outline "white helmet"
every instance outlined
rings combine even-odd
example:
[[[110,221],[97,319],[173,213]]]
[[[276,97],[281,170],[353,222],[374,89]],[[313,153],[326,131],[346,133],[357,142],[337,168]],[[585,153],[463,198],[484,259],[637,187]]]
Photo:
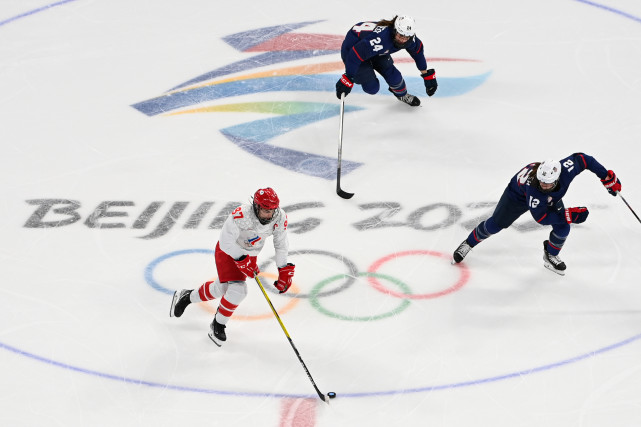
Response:
[[[541,163],[538,168],[537,173],[537,178],[540,182],[544,183],[549,184],[555,183],[559,178],[561,173],[561,165],[559,161],[548,159]]]
[[[396,18],[394,25],[396,32],[403,36],[407,37],[411,37],[415,35],[415,22],[413,18],[409,16],[405,15],[401,15]]]

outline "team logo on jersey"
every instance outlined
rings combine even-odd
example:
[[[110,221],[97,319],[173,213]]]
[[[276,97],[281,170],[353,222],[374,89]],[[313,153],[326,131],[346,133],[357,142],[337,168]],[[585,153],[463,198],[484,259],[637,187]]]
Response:
[[[255,246],[258,242],[262,240],[260,236],[256,236],[256,237],[249,239],[248,238],[248,243],[252,245],[253,246]]]
[[[307,101],[288,101],[285,95],[278,95],[276,101],[250,101],[222,104],[217,101],[272,92],[334,92],[336,81],[344,70],[344,65],[338,56],[344,35],[292,33],[300,28],[323,21],[308,21],[255,29],[226,36],[222,40],[239,51],[251,55],[198,76],[176,86],[159,96],[131,105],[148,116],[204,113],[239,112],[270,115],[269,117],[223,128],[219,131],[230,141],[247,152],[271,163],[295,172],[331,180],[336,178],[336,158],[279,146],[274,143],[280,135],[338,115],[340,111],[338,102],[330,103]],[[459,96],[483,84],[491,72],[487,71],[480,74],[462,77],[439,77],[439,88],[434,97]],[[419,76],[404,76],[409,92],[424,93],[423,79]],[[347,174],[363,164],[359,162],[342,159],[342,175]],[[471,63],[481,63],[477,60],[446,58],[427,58],[430,64],[447,61],[459,61]],[[308,64],[281,67],[277,64],[312,59]],[[344,111],[348,113],[365,108],[348,104]],[[395,63],[414,62],[411,58],[398,56]],[[318,62],[317,58],[332,54],[332,61]],[[390,96],[384,89],[379,94]],[[353,92],[362,92],[359,86]]]

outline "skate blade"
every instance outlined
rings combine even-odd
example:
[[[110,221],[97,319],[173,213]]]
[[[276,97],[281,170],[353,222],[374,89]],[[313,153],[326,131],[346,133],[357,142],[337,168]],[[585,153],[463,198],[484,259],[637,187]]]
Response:
[[[214,336],[212,331],[211,330],[208,334],[209,338],[219,347],[223,346],[222,345],[222,341],[219,340]]]
[[[180,292],[179,291],[175,291],[173,297],[170,309],[170,314],[169,312],[170,317],[175,317],[174,314],[175,307],[177,303]]]
[[[563,276],[565,275],[565,271],[563,270],[559,270],[555,269],[552,265],[548,263],[544,263],[544,267],[553,272],[559,275]]]

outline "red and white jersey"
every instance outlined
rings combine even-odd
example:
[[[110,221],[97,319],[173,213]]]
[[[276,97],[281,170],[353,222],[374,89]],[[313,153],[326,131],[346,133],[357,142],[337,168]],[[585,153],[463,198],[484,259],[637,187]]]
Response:
[[[289,245],[287,234],[287,215],[281,208],[276,209],[271,222],[265,225],[261,224],[255,214],[251,204],[243,204],[232,211],[223,225],[219,241],[220,248],[234,259],[238,259],[244,255],[257,256],[263,248],[268,237],[273,235],[273,242],[275,250],[275,260],[278,267],[286,266]]]

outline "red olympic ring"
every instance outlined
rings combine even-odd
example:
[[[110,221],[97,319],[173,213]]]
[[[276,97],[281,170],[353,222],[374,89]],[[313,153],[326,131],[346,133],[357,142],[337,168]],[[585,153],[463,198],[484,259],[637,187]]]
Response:
[[[378,291],[398,298],[417,299],[430,299],[440,297],[456,291],[463,287],[468,281],[470,276],[470,272],[465,264],[455,264],[454,267],[459,269],[460,276],[457,282],[452,286],[439,292],[420,294],[406,294],[388,289],[381,284],[376,277],[372,276],[366,277],[370,284]],[[385,263],[391,260],[405,256],[416,255],[428,255],[447,259],[449,261],[451,256],[440,252],[425,250],[413,250],[394,253],[384,257],[374,262],[367,271],[371,273],[377,273],[377,270]]]

